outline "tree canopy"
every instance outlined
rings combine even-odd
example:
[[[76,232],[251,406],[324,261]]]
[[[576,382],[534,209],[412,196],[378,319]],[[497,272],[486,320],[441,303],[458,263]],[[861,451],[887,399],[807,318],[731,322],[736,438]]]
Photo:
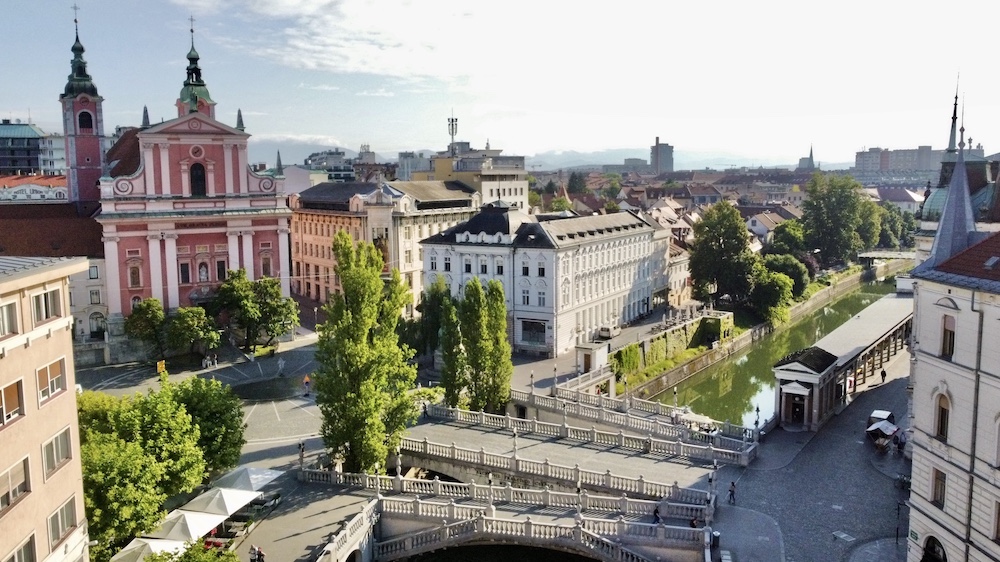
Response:
[[[791,302],[793,282],[785,273],[773,272],[758,264],[754,269],[754,278],[751,305],[765,320],[774,325],[787,321],[789,317],[788,306]]]
[[[815,173],[806,186],[808,197],[803,204],[803,214],[802,221],[806,235],[807,247],[818,248],[823,261],[828,264],[848,261],[861,245],[861,238],[858,231],[861,221],[861,185],[851,178],[844,176],[833,176]]]
[[[443,301],[441,305],[441,339],[442,365],[440,369],[441,375],[441,386],[444,390],[444,399],[446,404],[451,407],[459,407],[462,393],[468,383],[467,362],[464,348],[462,344],[462,336],[458,312],[451,298]]]
[[[337,260],[336,270],[344,292],[333,294],[325,307],[329,320],[320,326],[317,359],[319,366],[314,378],[318,405],[322,415],[321,433],[326,447],[332,456],[341,456],[346,471],[369,471],[385,461],[388,451],[396,447],[401,440],[403,429],[415,418],[415,410],[406,393],[415,382],[416,368],[407,362],[413,353],[409,346],[399,345],[396,327],[402,309],[409,300],[409,295],[394,268],[389,280],[382,280],[383,258],[381,251],[369,242],[359,242],[356,247],[343,229],[334,237],[333,250]]]
[[[877,247],[882,229],[882,221],[885,210],[869,198],[861,201],[859,208],[859,218],[858,233],[860,240],[860,247],[857,249],[871,249]]]
[[[124,330],[128,337],[150,344],[155,350],[157,357],[162,358],[166,356],[166,346],[164,331],[166,317],[161,301],[155,298],[147,298],[136,304],[125,319]]]
[[[793,283],[791,295],[795,297],[802,295],[809,283],[810,279],[809,273],[807,267],[792,255],[786,254],[770,254],[763,257],[763,263],[766,268],[772,272],[785,274]]]
[[[230,550],[208,549],[203,546],[200,542],[195,541],[178,553],[165,552],[153,553],[144,558],[142,562],[239,562],[241,557],[235,552]]]
[[[202,452],[207,472],[217,473],[234,467],[238,464],[243,446],[246,442],[244,432],[247,427],[243,420],[242,402],[234,393],[231,387],[213,379],[205,379],[197,376],[188,378],[177,385],[174,390],[175,399],[183,406],[199,430],[198,445]]]
[[[491,349],[493,341],[489,334],[490,326],[485,293],[478,277],[474,277],[465,284],[463,299],[460,304],[460,315],[462,342],[465,351],[468,374],[467,384],[470,400],[470,408],[474,410],[484,409],[487,404],[488,391],[491,363]]]
[[[690,271],[697,290],[701,293],[710,293],[716,297],[728,294],[735,302],[743,302],[749,297],[753,281],[753,268],[756,258],[750,250],[746,225],[737,210],[727,202],[723,201],[710,207],[699,222],[694,225],[694,241],[691,247],[690,258]],[[714,292],[709,288],[714,285]]]
[[[544,192],[547,194],[555,194],[558,189],[557,184],[551,179],[544,185]]]
[[[550,210],[554,212],[566,211],[572,209],[572,205],[570,201],[565,197],[560,196],[553,198],[550,202]]]
[[[770,254],[790,254],[795,255],[807,251],[805,237],[805,232],[801,222],[792,218],[791,220],[786,220],[776,226],[773,233],[771,242],[765,248],[763,253]]]
[[[567,189],[568,193],[583,193],[587,192],[587,186],[584,174],[580,172],[571,172],[568,180]]]
[[[528,202],[529,206],[533,208],[542,206],[542,197],[537,191],[531,190],[528,194]]]
[[[503,285],[498,279],[492,279],[487,283],[485,299],[488,335],[491,340],[489,344],[487,378],[482,386],[483,396],[474,398],[487,412],[502,413],[509,398],[513,366],[507,328],[507,312]]]
[[[282,297],[279,279],[266,277],[251,282],[243,268],[228,272],[227,280],[220,286],[217,294],[216,305],[229,313],[232,322],[245,333],[245,350],[253,350],[262,334],[268,338],[264,345],[270,345],[276,337],[288,332],[299,322],[297,305],[291,297]]]
[[[207,316],[205,310],[200,307],[180,307],[166,322],[165,338],[168,345],[171,349],[185,349],[189,352],[194,351],[195,347],[200,345],[204,350],[215,349],[219,347],[221,338],[212,319]]]

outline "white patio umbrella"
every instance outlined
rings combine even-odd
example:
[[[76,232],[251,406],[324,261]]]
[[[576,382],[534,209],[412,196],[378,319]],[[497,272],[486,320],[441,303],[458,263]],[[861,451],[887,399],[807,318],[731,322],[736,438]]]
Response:
[[[246,490],[227,488],[212,488],[188,502],[180,508],[187,511],[210,513],[230,516],[261,495],[259,492]]]
[[[185,541],[158,539],[135,538],[123,549],[110,559],[114,562],[139,562],[151,553],[170,552],[178,552],[184,549],[186,545]]]
[[[184,541],[193,541],[201,538],[214,528],[227,519],[227,515],[180,510],[171,511],[156,530],[145,535],[146,537]]]
[[[221,477],[212,484],[216,487],[253,491],[257,491],[284,473],[281,471],[248,467],[240,467]]]

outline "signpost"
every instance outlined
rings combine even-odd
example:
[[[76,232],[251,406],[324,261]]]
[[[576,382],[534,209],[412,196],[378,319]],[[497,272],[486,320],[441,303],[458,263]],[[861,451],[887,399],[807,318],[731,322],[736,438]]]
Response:
[[[165,374],[166,372],[165,360],[159,360],[156,365],[157,369],[157,374],[160,375]]]

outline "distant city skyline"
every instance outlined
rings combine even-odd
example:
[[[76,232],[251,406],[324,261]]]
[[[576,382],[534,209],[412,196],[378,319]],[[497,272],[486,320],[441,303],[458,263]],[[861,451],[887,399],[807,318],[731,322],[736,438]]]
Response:
[[[999,151],[1000,102],[994,94],[1000,83],[986,65],[962,69],[959,62],[997,49],[991,34],[962,34],[947,40],[949,8],[938,5],[842,2],[823,7],[782,0],[758,4],[731,1],[686,5],[624,1],[602,9],[563,10],[560,4],[513,0],[500,6],[445,0],[427,2],[387,1],[376,6],[357,0],[76,0],[87,66],[104,100],[106,133],[118,125],[138,125],[145,104],[153,121],[173,118],[190,46],[189,16],[194,15],[195,43],[219,119],[234,124],[237,109],[242,109],[254,158],[274,158],[254,148],[289,142],[356,149],[364,142],[384,156],[403,150],[445,149],[449,115],[459,118],[458,139],[528,157],[547,151],[592,151],[650,146],[656,136],[675,147],[678,168],[685,167],[683,154],[718,154],[732,165],[794,165],[813,145],[817,162],[854,162],[854,152],[874,148],[945,147],[958,70],[967,133],[990,154]],[[0,117],[34,122],[47,132],[61,132],[58,96],[69,72],[74,13],[68,0],[19,3],[0,23],[11,50],[5,65],[6,88],[0,89]],[[960,10],[988,22],[1000,13],[1000,4],[973,0]],[[947,47],[961,40],[961,50]]]

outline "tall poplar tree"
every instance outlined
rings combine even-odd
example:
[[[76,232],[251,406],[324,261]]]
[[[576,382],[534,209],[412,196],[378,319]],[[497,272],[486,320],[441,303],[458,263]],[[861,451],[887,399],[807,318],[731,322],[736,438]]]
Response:
[[[470,409],[475,410],[486,409],[489,384],[492,340],[489,334],[490,325],[487,313],[485,292],[478,278],[474,277],[466,284],[460,310],[461,332],[468,368],[468,379],[467,384],[470,400]]]
[[[440,342],[443,362],[441,369],[441,385],[444,390],[444,398],[447,405],[451,407],[458,407],[460,400],[461,394],[468,383],[466,357],[457,310],[450,296],[442,301],[440,314],[441,332]]]
[[[410,348],[399,344],[396,327],[401,311],[410,297],[394,268],[389,280],[382,280],[383,254],[371,243],[359,242],[356,247],[346,231],[339,231],[333,242],[333,250],[337,260],[336,270],[344,292],[332,294],[325,308],[329,320],[320,326],[317,357],[319,367],[314,377],[318,405],[322,414],[321,434],[331,456],[341,456],[346,471],[369,471],[385,461],[388,452],[400,443],[403,430],[414,419],[416,412],[407,392],[414,384],[417,369],[406,361],[414,354]]]
[[[511,348],[508,337],[507,324],[507,312],[503,285],[499,280],[493,279],[488,282],[485,297],[487,322],[487,333],[490,340],[487,378],[484,385],[484,409],[489,412],[501,413],[508,400],[510,389],[513,366],[511,358]]]

